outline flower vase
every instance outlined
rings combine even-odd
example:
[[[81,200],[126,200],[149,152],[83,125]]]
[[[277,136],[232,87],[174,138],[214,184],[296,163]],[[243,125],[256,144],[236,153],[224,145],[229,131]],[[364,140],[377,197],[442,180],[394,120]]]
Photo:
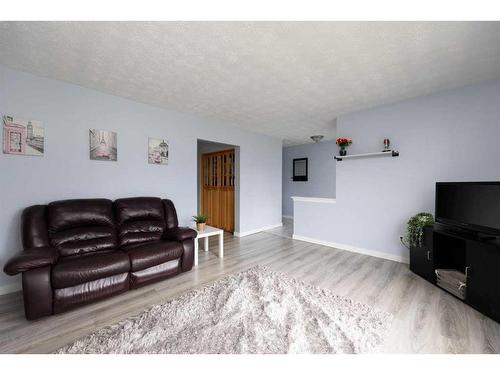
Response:
[[[339,155],[342,156],[346,156],[347,152],[346,147],[341,146],[339,151]]]

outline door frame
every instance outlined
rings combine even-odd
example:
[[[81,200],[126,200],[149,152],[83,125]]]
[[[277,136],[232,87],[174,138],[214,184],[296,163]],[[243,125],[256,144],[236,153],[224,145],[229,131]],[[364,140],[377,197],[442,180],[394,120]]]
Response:
[[[202,159],[202,155],[232,149],[234,149],[235,159],[235,168],[234,172],[235,176],[234,197],[234,232],[235,234],[240,232],[240,178],[241,171],[240,166],[240,147],[239,145],[223,143],[207,139],[197,138],[198,145],[197,152],[197,213],[200,213],[202,208],[203,172]],[[200,150],[199,144],[201,142],[220,146],[216,151],[206,151]]]
[[[205,188],[204,174],[204,170],[205,166],[203,162],[204,160],[214,156],[231,153],[234,155],[233,164],[233,174],[236,170],[235,162],[236,156],[234,147],[226,148],[225,149],[211,152],[206,152],[201,154],[202,166],[200,171],[201,173],[201,183],[200,187],[202,191],[200,204],[202,209],[204,206],[204,196],[203,191]],[[233,220],[231,224],[233,234],[235,231],[235,201],[236,187],[235,185],[236,181],[236,177],[234,173],[233,175],[234,178],[232,188],[232,204],[233,208],[232,217]],[[207,190],[212,190],[214,189],[220,191],[225,190],[223,186],[219,185],[220,181],[216,183],[216,188],[211,187]],[[222,172],[219,176],[219,172],[220,165],[217,164],[217,171],[215,172],[218,177],[222,178]],[[218,200],[219,208],[222,207],[222,200]],[[222,225],[223,220],[219,217],[219,223]],[[206,215],[208,212],[201,212]],[[227,230],[227,226],[226,229],[221,227],[225,231]],[[222,195],[218,197],[222,199]],[[214,211],[211,213],[215,215]]]

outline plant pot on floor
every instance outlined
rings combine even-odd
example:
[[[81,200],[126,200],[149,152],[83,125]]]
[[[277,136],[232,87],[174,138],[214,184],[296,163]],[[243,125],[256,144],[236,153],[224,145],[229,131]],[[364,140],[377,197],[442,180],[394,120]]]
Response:
[[[196,223],[196,225],[197,231],[202,232],[205,230],[206,224],[207,223]]]

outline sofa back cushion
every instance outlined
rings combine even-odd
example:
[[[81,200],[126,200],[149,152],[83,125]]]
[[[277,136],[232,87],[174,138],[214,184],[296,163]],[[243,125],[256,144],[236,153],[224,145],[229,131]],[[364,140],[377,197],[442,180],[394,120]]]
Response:
[[[105,199],[77,199],[73,200],[56,201],[49,204],[47,209],[48,225],[48,229],[51,246],[57,248],[61,256],[68,256],[88,253],[96,251],[107,250],[113,249],[117,247],[117,241],[112,201]]]
[[[165,227],[165,219],[163,203],[160,198],[141,197],[131,198],[119,199],[114,202],[118,228],[118,241],[120,247],[129,245],[161,240]]]

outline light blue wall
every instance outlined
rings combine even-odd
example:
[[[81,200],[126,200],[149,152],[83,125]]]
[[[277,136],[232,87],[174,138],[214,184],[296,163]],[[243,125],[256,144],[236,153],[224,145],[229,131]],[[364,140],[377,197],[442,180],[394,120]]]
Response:
[[[336,180],[336,166],[333,157],[338,151],[335,141],[329,141],[316,144],[308,144],[283,148],[283,169],[282,173],[283,179],[283,192],[282,196],[283,202],[283,216],[293,216],[293,202],[291,196],[319,197],[326,198],[335,198]],[[293,171],[293,159],[308,157],[308,181],[292,181]]]
[[[176,205],[181,223],[186,224],[197,210],[197,138],[240,146],[240,163],[241,209],[240,231],[247,231],[281,223],[281,192],[282,144],[281,140],[210,122],[195,116],[169,111],[72,85],[19,72],[0,66],[0,115],[8,114],[41,121],[45,127],[45,157],[34,157],[0,154],[1,188],[0,225],[0,263],[3,267],[8,257],[21,250],[20,235],[20,212],[27,205],[41,204],[60,199],[94,197],[114,198],[144,195],[171,198]],[[88,128],[111,130],[118,132],[118,162],[89,161]],[[147,146],[148,136],[168,139],[170,143],[170,160],[167,166],[147,164]],[[0,273],[0,288],[16,280]]]
[[[296,202],[294,217],[294,234],[316,239],[384,253],[392,257],[404,259],[408,257],[408,251],[400,245],[399,238],[409,217],[421,211],[434,212],[434,190],[436,181],[457,181],[500,180],[500,81],[496,81],[397,103],[339,117],[337,124],[337,135],[353,138],[353,145],[348,152],[355,153],[378,151],[384,137],[390,138],[394,147],[400,150],[401,156],[397,158],[378,158],[337,161],[337,176],[336,204],[325,204]]]

